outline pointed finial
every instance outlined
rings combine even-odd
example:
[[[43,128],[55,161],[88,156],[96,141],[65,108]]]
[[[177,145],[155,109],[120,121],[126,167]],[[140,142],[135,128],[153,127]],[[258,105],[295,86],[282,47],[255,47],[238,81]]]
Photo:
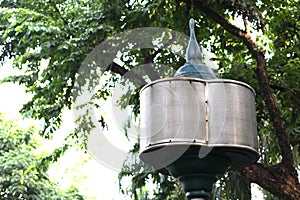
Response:
[[[194,23],[195,25],[194,19],[190,19],[189,23],[190,31],[190,38],[186,53],[186,63],[178,69],[174,75],[174,77],[191,77],[203,79],[217,79],[217,77],[212,70],[203,63],[202,62],[202,53],[200,48],[196,39],[194,27],[195,27]]]
[[[191,18],[189,22],[190,32],[190,38],[186,53],[186,61],[191,63],[194,64],[198,64],[202,63],[202,53],[199,46],[196,38],[195,33],[194,26],[195,28],[195,23],[193,18]]]

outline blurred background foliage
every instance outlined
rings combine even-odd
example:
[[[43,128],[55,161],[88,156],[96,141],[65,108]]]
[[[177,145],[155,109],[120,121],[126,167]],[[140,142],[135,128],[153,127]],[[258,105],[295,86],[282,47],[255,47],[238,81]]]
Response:
[[[50,163],[44,163],[43,166],[39,166],[39,162],[42,160],[43,156],[36,153],[36,149],[41,145],[41,141],[37,136],[37,131],[33,126],[26,128],[19,127],[17,122],[12,120],[6,120],[5,115],[1,113],[0,116],[0,172],[1,176],[0,181],[0,195],[1,199],[13,200],[18,199],[22,199],[26,200],[31,199],[42,199],[65,200],[69,199],[84,200],[83,196],[79,194],[78,190],[74,186],[65,190],[61,190],[56,183],[50,181],[47,172]]]

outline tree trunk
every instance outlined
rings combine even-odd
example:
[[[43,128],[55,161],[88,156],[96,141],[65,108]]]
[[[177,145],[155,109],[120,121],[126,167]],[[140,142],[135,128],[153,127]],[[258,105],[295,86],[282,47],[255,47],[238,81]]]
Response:
[[[283,164],[279,164],[274,166],[268,166],[264,164],[260,163],[256,163],[242,170],[242,174],[250,180],[250,181],[259,185],[271,193],[283,199],[290,200],[300,200],[300,186],[296,179],[298,178],[292,175],[291,175],[289,171]]]

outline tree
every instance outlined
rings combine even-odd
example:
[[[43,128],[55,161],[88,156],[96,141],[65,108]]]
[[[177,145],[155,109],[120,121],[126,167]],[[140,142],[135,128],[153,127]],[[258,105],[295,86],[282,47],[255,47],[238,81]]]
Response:
[[[65,191],[60,190],[55,183],[53,183],[48,179],[47,172],[47,165],[41,166],[40,167],[39,162],[42,158],[34,154],[34,150],[40,145],[38,141],[34,136],[36,132],[33,126],[25,129],[19,127],[15,121],[10,120],[5,120],[4,115],[0,113],[0,171],[1,175],[0,184],[0,197],[10,200],[15,199],[69,199],[84,199],[78,192],[76,188],[70,188]]]
[[[14,58],[14,67],[22,69],[25,73],[21,76],[9,77],[4,81],[12,81],[27,86],[27,91],[34,94],[33,99],[24,106],[21,112],[26,116],[44,120],[46,125],[42,134],[49,138],[61,123],[61,112],[63,108],[70,108],[73,102],[72,92],[80,66],[89,52],[98,44],[118,33],[140,27],[166,27],[184,33],[188,32],[187,20],[192,16],[200,27],[196,37],[203,47],[213,52],[219,65],[218,73],[221,78],[230,78],[248,83],[257,91],[257,112],[260,152],[261,156],[260,161],[236,173],[259,185],[276,196],[285,199],[300,199],[300,188],[297,170],[299,170],[299,156],[300,118],[298,114],[300,109],[299,82],[300,73],[299,66],[299,12],[297,1],[263,1],[237,0],[233,1],[211,0],[173,0],[164,2],[158,1],[95,1],[91,4],[84,0],[80,1],[75,0],[45,1],[20,0],[12,2],[1,1],[0,20],[1,44],[2,48],[0,60],[3,64],[6,58]],[[109,77],[97,93],[96,98],[105,99],[112,94],[116,82],[120,80],[122,75],[134,68],[133,64],[158,63],[167,65],[175,70],[184,63],[184,59],[167,51],[155,49],[135,49],[121,57],[122,65],[113,62],[106,66],[101,66],[103,70]],[[140,198],[134,190],[145,185],[149,179],[167,189],[157,189],[158,195],[163,195],[166,190],[171,196],[176,186],[174,180],[155,174],[133,173],[126,163],[121,175],[132,175],[134,181],[132,186],[133,196]],[[137,89],[134,94],[124,97],[121,101],[131,104],[136,117],[139,110]],[[161,74],[158,66],[158,70],[147,73],[146,80],[140,81],[153,80],[162,77],[169,73]],[[234,25],[236,19],[243,21],[244,26]],[[105,127],[105,120],[99,115],[100,123]],[[131,154],[137,155],[138,149],[136,145]],[[48,63],[44,69],[40,68],[41,63]],[[78,134],[74,132],[72,137],[77,138]],[[134,75],[136,80],[142,78]],[[167,199],[168,193],[163,197]],[[144,191],[139,194],[144,196]]]

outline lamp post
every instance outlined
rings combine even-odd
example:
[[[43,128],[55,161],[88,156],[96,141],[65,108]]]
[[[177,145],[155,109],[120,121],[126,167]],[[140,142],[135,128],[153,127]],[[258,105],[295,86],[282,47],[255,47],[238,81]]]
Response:
[[[188,199],[198,200],[203,199],[208,199],[214,183],[229,169],[239,169],[254,163],[258,157],[255,105],[255,91],[248,85],[239,81],[224,79],[218,79],[210,68],[202,64],[202,55],[194,33],[194,20],[190,19],[190,39],[186,56],[187,63],[179,68],[173,77],[154,81],[143,87],[140,94],[141,130],[141,135],[147,139],[141,141],[141,148],[140,158],[159,172],[167,174],[177,178],[181,183]]]

